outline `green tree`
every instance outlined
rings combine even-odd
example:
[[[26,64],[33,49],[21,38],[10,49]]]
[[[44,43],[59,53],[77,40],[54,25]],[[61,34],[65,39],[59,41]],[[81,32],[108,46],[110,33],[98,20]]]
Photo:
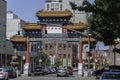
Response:
[[[62,62],[60,58],[55,58],[55,64],[54,65],[58,67],[63,64],[62,63]]]
[[[40,58],[42,60],[42,64],[48,65],[49,67],[50,63],[50,60],[48,55],[44,53],[37,53],[34,57],[34,61],[36,64],[40,64],[39,63]]]
[[[84,1],[82,6],[78,6],[75,4],[71,2],[72,9],[76,10],[83,11],[90,13],[91,11],[92,15],[89,18],[89,24],[91,25],[88,25],[91,29],[92,36],[97,40],[99,41],[103,41],[106,45],[112,45],[114,44],[114,40],[117,38],[120,38],[120,0],[94,0],[94,4],[91,3],[86,0]]]

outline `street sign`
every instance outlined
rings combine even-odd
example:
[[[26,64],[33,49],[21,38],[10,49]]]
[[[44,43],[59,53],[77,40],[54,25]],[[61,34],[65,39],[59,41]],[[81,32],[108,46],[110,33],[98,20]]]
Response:
[[[69,41],[73,42],[71,41],[77,42],[81,41],[81,38],[29,38],[29,41],[44,41],[42,42],[46,41],[44,42],[49,41]]]

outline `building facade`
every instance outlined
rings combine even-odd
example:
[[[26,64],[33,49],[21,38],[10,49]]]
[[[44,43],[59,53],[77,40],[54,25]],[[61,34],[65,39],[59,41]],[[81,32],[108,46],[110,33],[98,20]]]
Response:
[[[84,0],[45,0],[45,10],[50,11],[63,11],[67,9],[71,11],[73,15],[70,20],[70,22],[74,23],[78,23],[81,22],[85,24],[87,24],[87,13],[83,12],[85,11],[80,11],[74,10],[76,11],[72,10],[72,9],[70,5],[70,2],[72,2],[79,6],[82,6],[82,4]]]
[[[114,53],[114,48],[119,49],[120,49],[120,43],[115,45],[110,46],[109,53],[109,59],[108,63],[111,65],[120,65],[120,53],[118,52],[119,53],[115,52]]]
[[[7,26],[6,30],[7,28],[6,34],[8,41],[10,38],[11,37],[14,35],[19,33],[21,36],[23,32],[22,31],[21,24],[25,22],[26,21],[21,20],[20,18],[11,11],[8,11],[7,14]]]
[[[12,58],[13,52],[13,47],[11,42],[6,39],[7,38],[6,34],[7,30],[6,32],[7,26],[7,18],[6,20],[7,16],[6,17],[7,10],[7,2],[4,0],[0,0],[0,67],[10,65],[10,62]]]
[[[2,66],[6,64],[5,58],[6,56],[5,57],[6,53],[6,1],[4,0],[0,0],[0,66]]]

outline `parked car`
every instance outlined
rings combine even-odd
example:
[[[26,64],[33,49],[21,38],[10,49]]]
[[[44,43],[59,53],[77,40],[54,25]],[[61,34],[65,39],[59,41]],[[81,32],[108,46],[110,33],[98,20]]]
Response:
[[[100,80],[120,80],[120,72],[103,72],[100,78]]]
[[[112,72],[120,72],[120,70],[116,70],[118,69],[114,70],[109,70]]]
[[[35,67],[33,71],[34,75],[34,76],[43,74],[42,69],[42,67],[38,67],[40,66],[36,67]]]
[[[0,79],[4,80],[8,80],[8,73],[4,68],[0,68]]]
[[[110,66],[106,66],[101,69],[93,71],[92,75],[95,76],[97,77],[95,78],[99,78],[103,72],[108,72],[112,70],[120,70],[120,66],[116,66],[112,65]]]
[[[49,67],[47,66],[37,66],[35,67],[33,73],[34,71],[34,75],[46,75],[51,73],[51,71]]]
[[[42,67],[43,75],[50,74],[51,72],[49,68],[47,67],[49,66],[44,66]]]
[[[15,68],[12,66],[5,66],[2,68],[6,69],[6,70],[8,73],[8,77],[11,78],[16,78],[17,76],[17,74]]]
[[[48,67],[48,68],[51,74],[55,74],[56,72],[55,68],[51,66]]]
[[[77,72],[78,70],[77,66],[76,68],[75,66],[73,69],[73,72]]]
[[[58,67],[54,66],[51,67],[54,68],[56,72],[58,71]]]
[[[73,70],[71,66],[65,66],[64,68],[68,71],[69,75],[73,75]]]
[[[69,77],[69,74],[67,70],[65,69],[58,69],[57,73],[57,77]]]

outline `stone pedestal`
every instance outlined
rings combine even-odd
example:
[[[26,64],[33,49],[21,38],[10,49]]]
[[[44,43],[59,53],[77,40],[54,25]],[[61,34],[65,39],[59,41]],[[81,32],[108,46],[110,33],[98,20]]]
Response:
[[[86,70],[84,70],[84,77],[88,77],[88,71]]]
[[[78,63],[78,75],[81,76],[83,75],[83,67],[82,69],[83,64],[82,63]]]
[[[24,66],[24,74],[28,74],[29,70],[29,63],[25,63]]]

